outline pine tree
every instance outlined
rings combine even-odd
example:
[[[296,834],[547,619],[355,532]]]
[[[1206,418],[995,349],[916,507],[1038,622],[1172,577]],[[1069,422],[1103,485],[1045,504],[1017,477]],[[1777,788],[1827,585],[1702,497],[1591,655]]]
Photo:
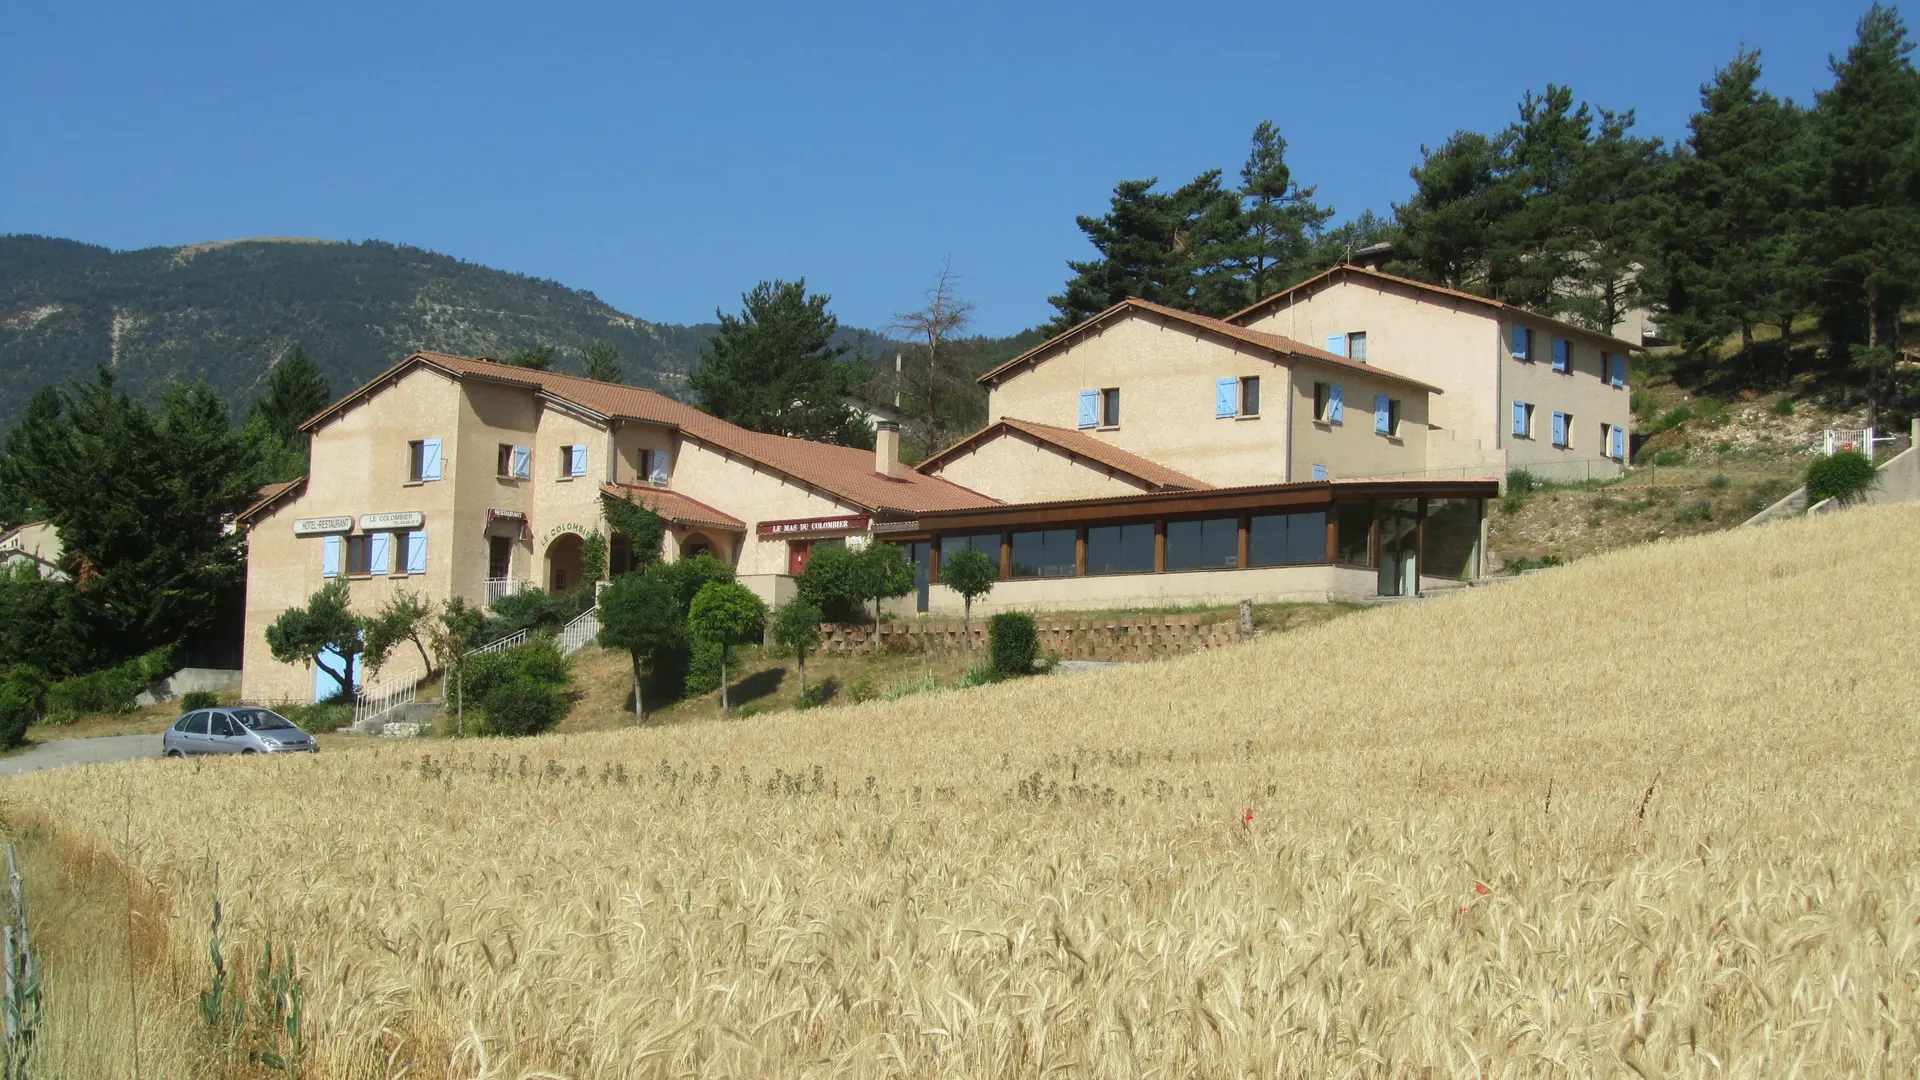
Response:
[[[588,344],[584,352],[585,371],[588,378],[603,382],[618,383],[622,381],[622,369],[617,348],[613,343],[602,340],[596,340]]]
[[[1407,203],[1394,207],[1402,238],[1397,245],[1395,269],[1457,290],[1483,289],[1488,281],[1494,229],[1509,217],[1519,201],[1519,194],[1503,174],[1504,141],[1473,132],[1459,130],[1435,151],[1422,146],[1422,162],[1411,170],[1416,192]]]
[[[1636,114],[1598,109],[1592,137],[1580,151],[1568,183],[1569,206],[1563,228],[1571,232],[1566,290],[1559,309],[1573,320],[1607,334],[1641,298],[1640,277],[1650,255],[1653,226],[1659,210],[1658,189],[1669,160],[1658,140],[1631,135]]]
[[[543,372],[551,369],[554,359],[554,348],[549,345],[537,345],[513,354],[507,361],[509,365]]]
[[[1316,188],[1299,186],[1285,161],[1287,142],[1272,122],[1262,120],[1253,133],[1251,151],[1241,171],[1241,219],[1244,230],[1235,252],[1243,289],[1240,306],[1255,302],[1309,276],[1318,250],[1317,238],[1333,211],[1313,203]]]
[[[751,430],[855,446],[872,446],[872,430],[845,401],[855,372],[842,360],[848,349],[832,342],[840,324],[827,309],[830,296],[807,293],[804,278],[795,282],[763,281],[742,297],[744,307],[738,316],[717,312],[720,328],[704,347],[688,382],[707,412]]]
[[[1579,257],[1575,184],[1588,150],[1593,111],[1585,102],[1574,107],[1571,89],[1550,83],[1544,94],[1527,93],[1520,104],[1520,121],[1511,129],[1504,161],[1507,179],[1520,196],[1507,215],[1492,222],[1486,290],[1492,297],[1548,314],[1560,313]]]
[[[1136,298],[1205,314],[1226,314],[1237,308],[1233,243],[1239,235],[1237,196],[1220,186],[1220,170],[1211,170],[1171,193],[1153,191],[1158,179],[1124,181],[1115,187],[1107,214],[1099,218],[1080,216],[1076,223],[1100,255],[1097,259],[1067,264],[1074,274],[1061,294],[1048,299],[1059,313],[1046,329],[1056,334],[1123,300]]]
[[[1689,136],[1663,188],[1663,206],[1655,237],[1663,308],[1663,335],[1697,351],[1737,330],[1746,354],[1757,323],[1774,322],[1786,330],[1795,309],[1795,286],[1789,245],[1792,215],[1806,179],[1801,158],[1803,117],[1796,108],[1759,89],[1760,53],[1744,49],[1701,88],[1701,109],[1689,119]]]
[[[293,440],[303,422],[326,407],[331,400],[330,387],[303,349],[295,347],[274,366],[265,393],[253,402],[249,416],[260,416],[283,441]]]
[[[1807,248],[1824,273],[1816,295],[1831,344],[1831,366],[1852,373],[1865,383],[1869,425],[1876,425],[1882,408],[1896,390],[1901,339],[1899,313],[1915,295],[1920,275],[1920,147],[1915,136],[1920,124],[1920,81],[1908,57],[1913,48],[1899,14],[1876,3],[1858,23],[1857,40],[1844,59],[1831,60],[1835,84],[1818,96],[1812,119],[1812,160],[1817,163],[1814,211],[1807,216]]]

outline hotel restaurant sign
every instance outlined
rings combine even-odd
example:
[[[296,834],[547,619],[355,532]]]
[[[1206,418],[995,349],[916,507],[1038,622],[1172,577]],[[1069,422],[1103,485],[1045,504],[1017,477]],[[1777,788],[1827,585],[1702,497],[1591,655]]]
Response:
[[[359,527],[362,532],[370,532],[419,528],[424,526],[424,512],[411,511],[359,515]],[[309,536],[353,532],[355,519],[350,514],[337,516],[294,519],[293,529],[295,536]]]
[[[867,532],[871,520],[865,515],[843,515],[837,517],[768,521],[758,522],[756,533],[763,537],[804,538],[843,535]]]

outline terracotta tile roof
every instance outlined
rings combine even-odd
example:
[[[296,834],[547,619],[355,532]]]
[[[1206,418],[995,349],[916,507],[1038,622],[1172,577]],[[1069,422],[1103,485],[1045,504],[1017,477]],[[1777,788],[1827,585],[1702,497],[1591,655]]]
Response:
[[[989,384],[1003,373],[1024,364],[1041,362],[1056,349],[1070,343],[1074,338],[1114,320],[1144,312],[1249,345],[1284,358],[1305,357],[1321,363],[1363,372],[1381,379],[1415,387],[1431,393],[1441,393],[1440,388],[1377,366],[1353,361],[1313,346],[1274,334],[1249,329],[1231,322],[1193,314],[1152,302],[1129,298],[1092,317],[1071,329],[996,367],[979,377],[978,382]]]
[[[1208,489],[1212,485],[1107,442],[1087,432],[1038,423],[1013,417],[1005,417],[926,459],[916,468],[924,472],[969,448],[1008,430],[1018,431],[1075,455],[1144,481],[1153,489]]]
[[[1246,308],[1227,317],[1227,321],[1237,323],[1263,314],[1278,302],[1303,290],[1309,290],[1337,278],[1360,277],[1381,283],[1397,285],[1476,304],[1498,312],[1512,312],[1590,340],[1605,342],[1623,350],[1638,350],[1643,348],[1618,338],[1491,298],[1365,267],[1343,264],[1258,301]]]
[[[616,484],[601,484],[602,492],[617,499],[623,499],[653,511],[669,522],[693,526],[713,527],[733,531],[745,531],[746,525],[741,520],[671,489],[642,485]]]
[[[244,524],[255,516],[269,508],[283,496],[296,489],[304,487],[307,477],[304,475],[291,481],[266,485],[257,492],[256,501],[236,517],[236,522]]]
[[[472,378],[523,386],[605,417],[649,422],[680,430],[684,435],[759,464],[867,510],[892,509],[914,511],[995,505],[997,501],[947,481],[903,469],[899,477],[886,477],[875,471],[872,451],[749,431],[653,391],[562,374],[521,368],[487,359],[424,351],[416,353],[307,421],[302,430],[315,431],[337,410],[371,392],[409,365],[427,363],[459,378]]]

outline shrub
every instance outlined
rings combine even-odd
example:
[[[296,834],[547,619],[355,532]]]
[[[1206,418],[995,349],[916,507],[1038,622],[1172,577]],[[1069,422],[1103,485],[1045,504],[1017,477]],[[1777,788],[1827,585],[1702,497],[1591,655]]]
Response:
[[[1680,405],[1670,410],[1656,421],[1654,430],[1648,434],[1655,434],[1672,429],[1694,418],[1694,410],[1687,405]]]
[[[183,713],[201,709],[213,708],[219,704],[217,695],[209,691],[189,691],[180,698],[180,708]]]
[[[810,553],[806,568],[796,581],[798,594],[818,608],[827,622],[842,623],[865,621],[863,569],[858,553],[841,545],[817,547]]]
[[[282,714],[291,722],[310,734],[323,734],[333,732],[352,721],[354,709],[350,704],[322,703],[304,705],[282,710]]]
[[[1003,678],[989,661],[969,668],[962,673],[957,683],[959,688],[970,688],[999,682]]]
[[[817,683],[804,689],[798,696],[797,707],[802,710],[816,708],[826,704],[833,695],[834,687],[830,681]]]
[[[1002,676],[1026,675],[1031,672],[1038,653],[1037,635],[1033,615],[1016,612],[1001,612],[989,618],[989,654],[994,667]]]
[[[24,743],[28,727],[39,718],[40,710],[37,703],[26,689],[11,681],[0,685],[0,748],[12,748]]]
[[[1707,487],[1713,490],[1723,490],[1730,486],[1730,480],[1725,474],[1717,474],[1708,481]]]
[[[1814,459],[1808,469],[1806,486],[1809,505],[1831,498],[1838,500],[1843,505],[1853,503],[1873,487],[1876,481],[1874,464],[1863,454],[1855,451],[1842,451]]]
[[[893,684],[887,688],[883,695],[885,700],[892,701],[922,693],[932,692],[939,688],[937,680],[933,672],[929,669],[922,677],[907,679]]]
[[[48,691],[49,710],[75,714],[129,712],[137,707],[135,697],[149,686],[142,658],[137,658],[119,666],[71,678],[55,684]]]
[[[718,642],[696,640],[691,643],[687,659],[682,691],[685,697],[699,697],[719,689],[721,683],[722,647]]]
[[[1545,480],[1525,468],[1511,469],[1507,477],[1507,491],[1509,495],[1526,496],[1545,489]]]
[[[1795,405],[1791,398],[1782,398],[1773,404],[1770,410],[1773,415],[1783,417],[1792,417],[1795,413]]]
[[[875,672],[870,664],[863,669],[861,676],[848,686],[848,698],[852,703],[857,704],[873,700],[878,696],[875,681]]]
[[[1687,459],[1683,451],[1669,450],[1658,452],[1653,459],[1653,465],[1671,467],[1683,465]]]
[[[571,684],[571,660],[561,656],[552,638],[537,636],[516,647],[468,657],[458,678],[450,679],[445,695],[446,707],[450,712],[459,708],[464,693],[467,705],[483,704],[495,688],[521,678],[564,692]]]
[[[517,737],[540,734],[552,728],[567,712],[569,703],[566,692],[549,684],[528,677],[516,677],[491,688],[484,700],[484,715],[478,729],[484,734]]]

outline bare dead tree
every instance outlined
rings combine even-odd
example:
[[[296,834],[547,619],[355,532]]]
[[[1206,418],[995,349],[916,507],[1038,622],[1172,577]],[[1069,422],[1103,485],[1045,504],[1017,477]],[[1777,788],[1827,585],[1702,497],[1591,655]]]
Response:
[[[959,275],[953,271],[950,258],[944,259],[935,284],[924,292],[925,305],[917,310],[895,315],[888,329],[914,344],[909,361],[900,367],[900,405],[908,420],[908,437],[919,443],[922,458],[942,448],[954,433],[948,430],[957,417],[970,413],[962,399],[970,390],[964,355],[966,348],[960,333],[970,324],[975,305],[958,295]]]

